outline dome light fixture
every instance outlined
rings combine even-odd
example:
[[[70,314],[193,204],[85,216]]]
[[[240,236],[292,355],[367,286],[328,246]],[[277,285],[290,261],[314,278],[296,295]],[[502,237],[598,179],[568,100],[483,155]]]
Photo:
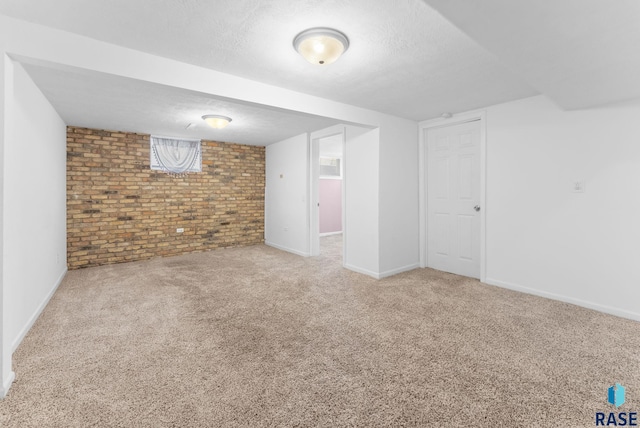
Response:
[[[207,124],[213,128],[217,129],[221,129],[227,126],[232,120],[231,118],[225,116],[217,115],[205,115],[201,117]]]
[[[345,34],[330,28],[318,27],[306,30],[300,33],[294,38],[293,43],[295,50],[309,62],[318,65],[327,65],[336,61],[349,47],[349,41]]]

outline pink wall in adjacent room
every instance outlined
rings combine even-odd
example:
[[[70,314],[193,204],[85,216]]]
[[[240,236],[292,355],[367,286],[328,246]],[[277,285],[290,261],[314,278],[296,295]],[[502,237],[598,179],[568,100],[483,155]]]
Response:
[[[319,200],[320,204],[319,211],[319,223],[320,233],[338,232],[342,231],[342,179],[319,179]]]

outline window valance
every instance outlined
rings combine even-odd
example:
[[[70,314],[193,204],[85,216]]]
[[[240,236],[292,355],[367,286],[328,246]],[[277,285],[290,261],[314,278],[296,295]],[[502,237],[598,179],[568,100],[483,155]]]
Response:
[[[172,175],[183,175],[192,172],[202,172],[201,140],[195,140],[179,139],[156,136],[151,136],[150,141],[150,164],[152,170],[160,170]]]

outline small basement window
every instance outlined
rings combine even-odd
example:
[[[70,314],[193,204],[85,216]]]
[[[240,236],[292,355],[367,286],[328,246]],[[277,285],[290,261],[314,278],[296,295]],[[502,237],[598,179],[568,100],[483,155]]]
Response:
[[[173,175],[183,175],[189,173],[202,171],[201,140],[191,140],[179,139],[167,137],[151,136],[150,141],[150,166],[151,170],[158,170]]]
[[[332,178],[337,179],[342,178],[341,159],[337,157],[320,157],[320,170],[319,170],[321,178]]]

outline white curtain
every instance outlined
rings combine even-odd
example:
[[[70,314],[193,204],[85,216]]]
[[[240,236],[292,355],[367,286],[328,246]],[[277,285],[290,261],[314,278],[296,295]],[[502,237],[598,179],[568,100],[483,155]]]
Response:
[[[201,172],[201,155],[200,150],[201,144],[201,140],[182,140],[155,136],[151,136],[150,140],[151,150],[151,169],[159,169],[171,174],[184,174],[188,172]]]

